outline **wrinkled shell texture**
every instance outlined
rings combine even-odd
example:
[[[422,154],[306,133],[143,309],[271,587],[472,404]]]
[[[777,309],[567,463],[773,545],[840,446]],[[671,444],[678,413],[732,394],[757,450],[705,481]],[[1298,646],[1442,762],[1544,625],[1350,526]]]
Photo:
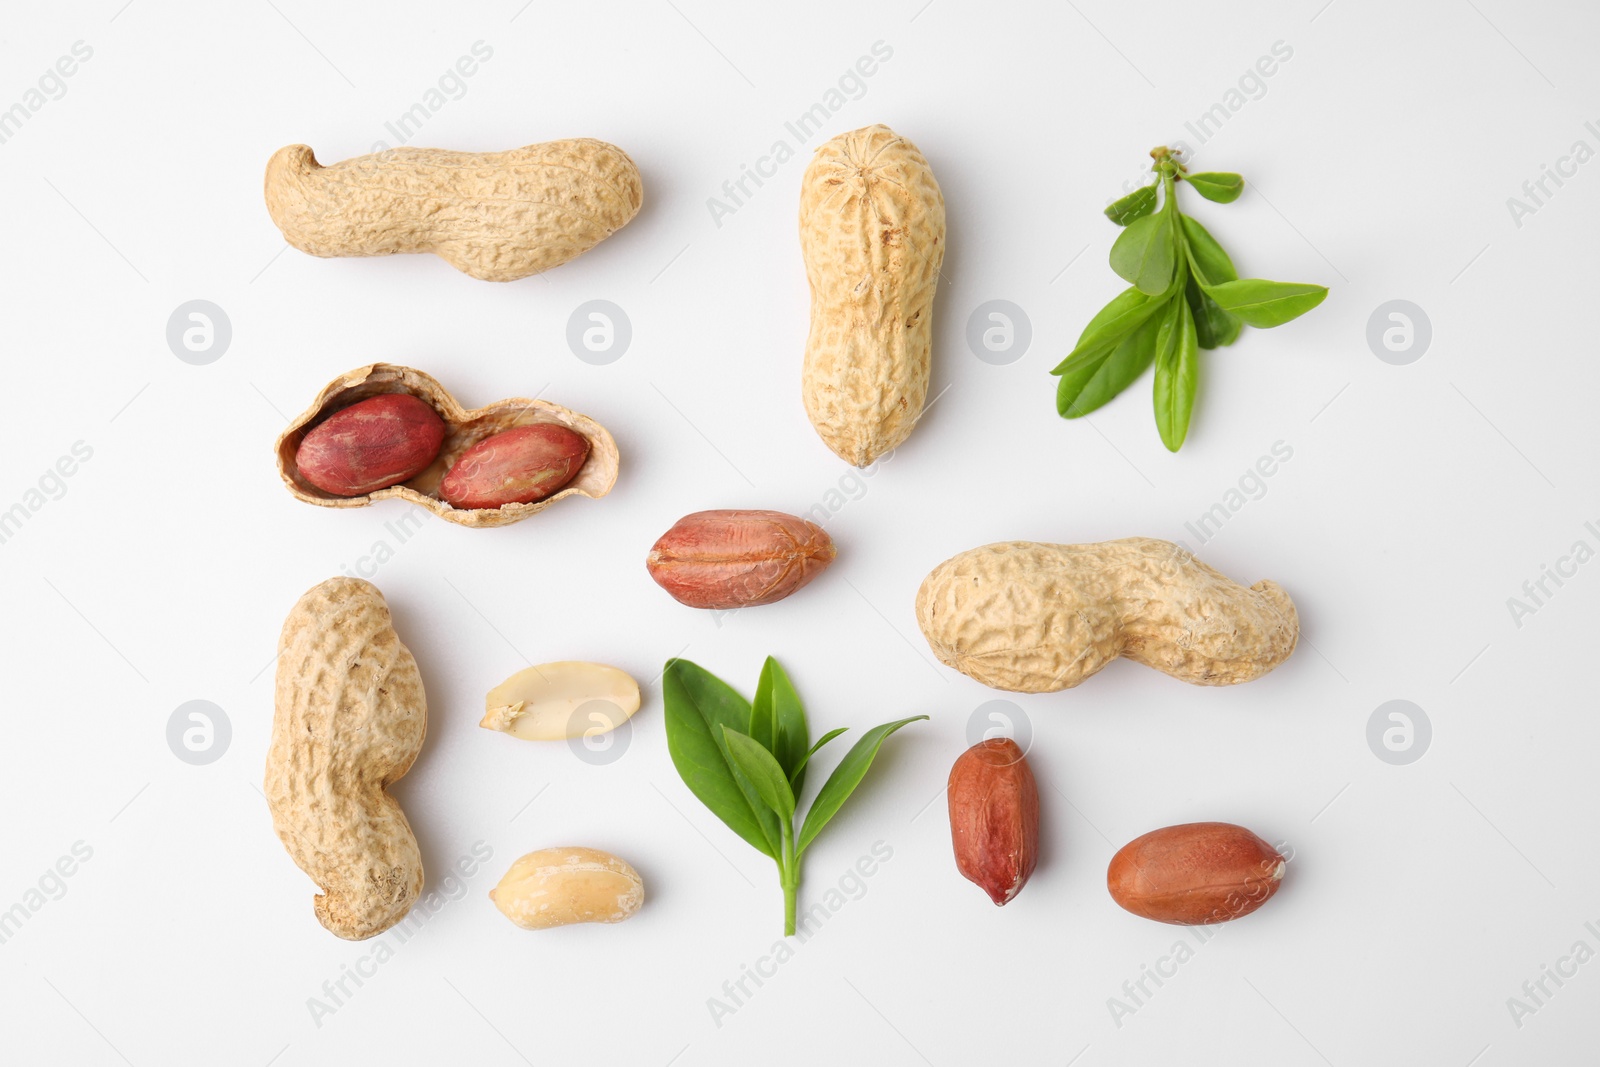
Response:
[[[519,521],[573,494],[599,499],[611,491],[618,474],[619,456],[615,440],[603,426],[586,416],[540,399],[508,398],[478,409],[466,409],[433,377],[408,367],[377,362],[351,371],[328,383],[309,408],[292,421],[275,444],[279,474],[293,495],[304,502],[329,507],[359,507],[394,497],[419,505],[448,521],[471,527],[496,527]],[[309,482],[297,469],[296,453],[307,432],[334,413],[371,396],[398,392],[411,394],[430,404],[444,420],[447,434],[434,462],[406,482],[363,495],[346,497],[327,493]],[[555,493],[534,502],[475,509],[456,509],[439,496],[442,478],[465,452],[486,438],[515,427],[551,422],[570,429],[589,442],[588,456],[575,477]]]
[[[942,193],[926,160],[913,144],[884,125],[875,125],[837,136],[819,148],[802,178],[799,236],[812,298],[810,330],[803,369],[803,399],[811,422],[827,446],[852,465],[865,467],[906,439],[922,412],[928,388],[932,339],[932,306],[945,246],[945,211]]]
[[[618,923],[634,915],[643,904],[644,890],[641,878],[627,862],[603,851],[580,847],[558,847],[531,852],[517,860],[489,895],[501,912],[516,925],[532,931],[577,923]]]
[[[516,280],[559,265],[589,250],[634,218],[642,202],[642,182],[636,165],[620,148],[591,138],[546,142],[495,154],[401,147],[321,167],[307,145],[291,145],[276,152],[266,168],[265,195],[269,213],[290,245],[320,257],[369,256],[431,251],[474,278],[495,281]]]
[[[1025,542],[996,543],[964,552],[937,566],[922,583],[916,599],[917,621],[936,656],[946,664],[993,688],[1030,693],[1051,692],[1076,686],[1121,655],[1195,685],[1230,685],[1252,680],[1277,667],[1294,651],[1299,635],[1298,615],[1290,598],[1275,582],[1262,580],[1247,588],[1218,573],[1175,544],[1157,539],[1129,538],[1093,544],[1059,545]]]
[[[711,510],[686,515],[656,541],[647,558],[647,568],[652,578],[679,602],[695,608],[726,610],[766,604],[785,598],[807,584],[833,561],[837,551],[827,532],[810,521],[772,510]]]
[[[959,757],[949,775],[947,793],[953,848],[960,873],[985,890],[996,905],[1005,905],[1021,891],[1037,864],[1040,802],[1035,779],[1020,747],[1011,739],[990,739],[973,746]]]
[[[423,869],[417,842],[399,805],[384,789],[407,773],[422,746],[426,729],[426,698],[415,661],[396,635],[385,600],[373,584],[340,576],[316,585],[297,602],[284,623],[279,643],[274,718],[264,788],[277,834],[295,863],[324,890],[314,901],[318,921],[341,938],[362,941],[386,930],[405,916],[423,888]]]
[[[1143,835],[1118,850],[1108,868],[1107,881],[1109,893],[1122,908],[1146,919],[1180,925],[1212,924],[1239,918],[1256,910],[1280,889],[1287,862],[1271,845],[1246,828],[1227,823],[1207,822],[1168,827]]]

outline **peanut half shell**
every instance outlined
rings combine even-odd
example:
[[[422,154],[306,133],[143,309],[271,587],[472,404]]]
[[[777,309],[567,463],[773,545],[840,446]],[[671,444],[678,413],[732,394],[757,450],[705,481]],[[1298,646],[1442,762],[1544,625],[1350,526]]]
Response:
[[[519,521],[574,493],[596,499],[609,493],[618,477],[619,455],[613,436],[594,419],[539,399],[507,398],[478,409],[466,409],[434,378],[413,368],[377,362],[351,371],[328,384],[308,409],[293,420],[276,442],[278,471],[292,494],[304,502],[327,507],[362,507],[381,499],[396,498],[412,502],[451,522],[470,527],[497,527]],[[337,496],[316,487],[297,470],[296,455],[305,434],[332,414],[362,400],[385,393],[407,393],[428,402],[444,420],[446,430],[442,448],[431,465],[403,483],[358,496]],[[506,429],[544,423],[560,424],[585,438],[590,450],[579,472],[560,491],[535,502],[506,504],[498,508],[455,509],[441,497],[440,486],[444,476],[462,455],[479,442]]]

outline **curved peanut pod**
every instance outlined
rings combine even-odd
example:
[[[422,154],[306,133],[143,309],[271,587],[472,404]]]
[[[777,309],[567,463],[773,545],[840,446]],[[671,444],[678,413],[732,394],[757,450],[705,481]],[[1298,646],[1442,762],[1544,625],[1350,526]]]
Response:
[[[423,868],[417,842],[398,803],[384,790],[412,767],[426,732],[426,699],[416,662],[395,633],[385,601],[375,586],[355,578],[335,577],[316,586],[300,598],[285,621],[279,644],[273,730],[266,766],[265,789],[276,832],[295,863],[324,890],[313,900],[318,921],[342,939],[362,940],[383,932],[405,916],[423,888]]]
[[[1223,576],[1174,543],[1149,538],[1130,538],[1072,546],[1013,541],[991,544],[959,554],[936,567],[921,584],[916,601],[917,622],[938,659],[991,688],[1025,692],[1051,692],[1076,686],[1121,655],[1195,685],[1230,685],[1255,679],[1281,664],[1296,648],[1300,627],[1294,603],[1279,585],[1263,580],[1247,588]]]
[[[829,448],[852,465],[865,467],[906,439],[922,412],[927,393],[931,356],[932,305],[944,252],[946,228],[943,196],[929,165],[916,146],[884,125],[875,125],[837,136],[819,147],[802,180],[799,234],[812,298],[810,328],[804,361],[803,400],[812,424]]]
[[[430,251],[472,277],[494,281],[515,280],[554,267],[589,250],[635,217],[642,203],[642,181],[636,165],[619,147],[586,138],[553,141],[497,153],[473,153],[402,146],[323,167],[306,145],[289,145],[273,155],[266,170],[265,193],[268,211],[290,245],[319,257],[370,256]]]
[[[780,512],[760,510],[710,510],[684,516],[655,543],[647,558],[647,569],[654,580],[679,602],[691,607],[724,610],[771,603],[789,596],[817,576],[836,556],[836,549],[828,533],[809,521]]]

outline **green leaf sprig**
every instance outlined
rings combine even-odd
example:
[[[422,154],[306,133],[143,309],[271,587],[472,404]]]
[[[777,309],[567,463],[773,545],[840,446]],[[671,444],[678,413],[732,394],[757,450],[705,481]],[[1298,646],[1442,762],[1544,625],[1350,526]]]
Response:
[[[810,759],[827,743],[845,732],[845,728],[833,729],[811,745],[805,711],[790,680],[775,658],[766,658],[753,704],[701,666],[680,658],[668,660],[662,677],[668,750],[681,778],[699,800],[745,841],[777,862],[785,900],[784,936],[794,935],[802,854],[862,781],[885,739],[901,727],[929,716],[919,715],[880,725],[867,732],[850,750],[819,791],[796,832],[797,805]]]
[[[1178,452],[1187,434],[1198,385],[1198,352],[1232,344],[1246,325],[1265,329],[1286,323],[1319,305],[1328,293],[1324,286],[1239,278],[1229,255],[1199,222],[1179,211],[1176,186],[1182,180],[1207,200],[1226,204],[1239,198],[1244,181],[1237,173],[1190,173],[1170,149],[1159,147],[1151,151],[1157,180],[1112,203],[1104,213],[1123,230],[1110,251],[1110,266],[1131,285],[1091,319],[1071,353],[1051,373],[1058,377],[1057,410],[1065,418],[1078,418],[1103,406],[1154,365],[1154,403],[1157,428],[1168,450]]]

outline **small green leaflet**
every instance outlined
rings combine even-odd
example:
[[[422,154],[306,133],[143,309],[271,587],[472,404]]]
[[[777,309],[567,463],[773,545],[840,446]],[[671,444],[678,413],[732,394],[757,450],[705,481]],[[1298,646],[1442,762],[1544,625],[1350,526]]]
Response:
[[[1186,283],[1185,296],[1195,323],[1197,341],[1200,348],[1209,350],[1230,345],[1236,340],[1242,331],[1243,323],[1236,317],[1222,310],[1201,288],[1194,278],[1190,277]]]
[[[750,721],[749,704],[722,681],[688,660],[669,659],[662,677],[668,750],[682,780],[702,803],[749,844],[776,860],[778,853],[777,841],[758,813],[758,808],[741,784],[726,753],[721,728],[747,729]]]
[[[793,791],[798,796],[804,777],[804,768],[809,740],[808,726],[802,705],[787,675],[775,659],[769,656],[764,664],[752,705],[754,720],[772,723],[759,731],[753,725],[751,736],[768,747],[792,782]]]
[[[1110,263],[1116,273],[1147,295],[1159,296],[1169,288],[1177,265],[1177,253],[1171,221],[1165,213],[1158,213],[1138,219],[1125,228],[1111,248]]]
[[[754,739],[724,726],[722,729],[728,750],[734,761],[751,781],[763,802],[781,818],[793,819],[795,799],[786,774],[772,754]]]
[[[1051,373],[1059,375],[1076,369],[1084,363],[1103,358],[1125,335],[1147,319],[1163,305],[1133,287],[1125,290],[1104,307],[1091,321],[1082,333],[1074,350]]]
[[[864,778],[885,739],[895,731],[913,722],[928,719],[927,714],[905,718],[875,727],[858,740],[825,783],[806,815],[797,844],[797,851],[802,853],[844,804]]]
[[[1143,187],[1115,201],[1105,209],[1106,216],[1119,226],[1126,226],[1138,219],[1148,215],[1154,210],[1157,200],[1156,185],[1152,184]]]
[[[1157,429],[1167,449],[1177,452],[1186,439],[1197,395],[1200,351],[1232,345],[1246,325],[1266,329],[1287,322],[1318,306],[1328,293],[1323,286],[1239,278],[1231,257],[1201,223],[1181,212],[1176,189],[1185,182],[1206,200],[1225,204],[1238,199],[1245,185],[1241,175],[1222,172],[1189,173],[1172,150],[1162,147],[1151,151],[1156,181],[1116,200],[1105,209],[1106,217],[1123,228],[1110,248],[1110,266],[1132,286],[1116,296],[1089,321],[1071,352],[1050,372],[1057,377],[1057,414],[1073,420],[1101,408],[1154,365],[1153,396]]]
[[[1292,320],[1319,305],[1329,292],[1325,287],[1307,284],[1274,282],[1260,279],[1241,279],[1205,287],[1207,293],[1223,310],[1232,314],[1248,325],[1259,328],[1271,328]]]
[[[1220,203],[1229,203],[1237,199],[1243,190],[1243,179],[1239,174],[1206,172],[1195,174],[1186,174],[1183,179],[1188,181],[1203,198]]]
[[[774,658],[767,657],[752,704],[725,683],[689,660],[670,659],[662,673],[668,750],[682,780],[699,800],[741,838],[776,861],[785,898],[785,936],[794,934],[801,855],[862,782],[885,739],[901,727],[929,716],[913,716],[873,728],[852,747],[818,792],[797,834],[795,821],[805,770],[814,754],[845,730],[835,728],[811,746],[803,707],[786,673]]]
[[[848,731],[848,727],[840,727],[830,731],[821,737],[800,759],[795,769],[790,775],[790,783],[794,792],[798,798],[805,768],[813,755],[829,742]]]
[[[1113,398],[1141,375],[1154,361],[1156,350],[1156,335],[1162,317],[1152,315],[1097,360],[1085,362],[1061,375],[1058,385],[1057,401],[1058,413],[1067,418],[1077,418],[1092,412]]]
[[[1154,394],[1156,421],[1163,442],[1170,451],[1177,452],[1186,437],[1197,389],[1198,348],[1194,321],[1187,302],[1174,298],[1171,302],[1171,312],[1163,318],[1156,345],[1157,349]]]
[[[1199,222],[1188,216],[1181,216],[1181,223],[1184,234],[1189,264],[1203,280],[1203,284],[1216,284],[1237,279],[1237,273],[1231,259],[1223,248]]]

